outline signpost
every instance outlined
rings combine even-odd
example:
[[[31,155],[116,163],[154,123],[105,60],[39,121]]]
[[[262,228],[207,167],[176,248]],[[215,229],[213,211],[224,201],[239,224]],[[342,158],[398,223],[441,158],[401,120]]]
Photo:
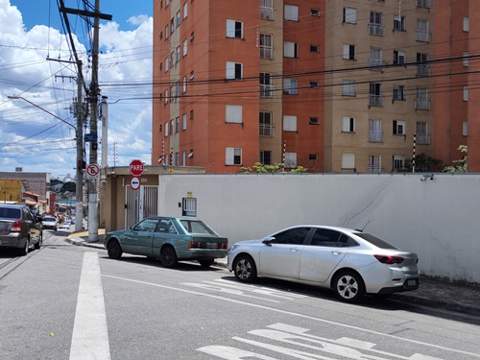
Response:
[[[132,189],[135,190],[139,190],[140,186],[141,183],[139,178],[137,177],[133,177],[131,180],[130,184]]]
[[[86,171],[89,176],[94,177],[98,176],[98,175],[100,172],[100,167],[96,164],[91,164],[87,167]]]
[[[140,177],[144,172],[144,165],[142,161],[140,160],[134,160],[129,164],[129,168],[130,174],[134,177]]]

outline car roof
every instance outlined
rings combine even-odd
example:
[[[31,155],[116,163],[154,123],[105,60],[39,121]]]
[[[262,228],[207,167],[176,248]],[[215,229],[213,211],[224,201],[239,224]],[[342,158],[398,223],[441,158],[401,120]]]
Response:
[[[0,207],[3,208],[19,209],[26,208],[27,206],[23,204],[0,204]]]
[[[311,224],[302,224],[300,225],[296,225],[292,226],[279,230],[274,233],[276,233],[287,230],[302,227],[308,227],[325,229],[334,230],[347,233],[349,234],[354,233],[360,232],[359,230],[355,230],[350,228],[335,226],[321,225],[315,224],[317,225]]]

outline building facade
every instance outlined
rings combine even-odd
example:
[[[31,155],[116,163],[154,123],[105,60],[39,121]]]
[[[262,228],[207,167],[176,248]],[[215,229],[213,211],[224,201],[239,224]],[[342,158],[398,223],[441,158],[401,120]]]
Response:
[[[472,19],[480,15],[480,4],[471,0],[337,0],[232,0],[161,0],[154,2],[154,83],[152,163],[182,166],[201,166],[211,173],[239,172],[242,166],[250,166],[257,162],[268,164],[283,162],[288,167],[303,166],[312,171],[341,172],[394,172],[407,170],[414,153],[427,155],[447,163],[459,158],[458,145],[469,145],[469,166],[472,171],[480,170],[480,142],[479,105],[472,101],[478,93],[472,85],[477,74],[463,74],[480,65],[476,60],[460,57],[474,53],[478,40],[472,34],[478,24]]]

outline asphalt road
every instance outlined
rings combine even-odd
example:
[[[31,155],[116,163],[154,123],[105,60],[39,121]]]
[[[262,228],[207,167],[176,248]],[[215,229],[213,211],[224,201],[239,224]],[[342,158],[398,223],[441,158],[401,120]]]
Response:
[[[108,259],[105,252],[66,244],[63,237],[45,231],[45,246],[23,258],[16,258],[14,254],[0,254],[0,359],[86,359],[264,359],[336,359],[385,360],[480,359],[480,326],[465,321],[451,320],[446,312],[425,314],[410,306],[392,301],[368,299],[360,305],[343,304],[335,300],[328,291],[279,281],[263,280],[253,285],[244,285],[236,282],[228,271],[220,268],[205,270],[195,264],[185,263],[174,269],[161,268],[157,262],[128,255],[118,262]]]

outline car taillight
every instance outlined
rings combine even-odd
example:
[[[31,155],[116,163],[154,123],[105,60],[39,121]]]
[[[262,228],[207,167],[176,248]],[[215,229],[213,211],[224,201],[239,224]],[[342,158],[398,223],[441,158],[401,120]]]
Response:
[[[21,232],[22,224],[21,220],[16,220],[12,225],[10,231],[13,232]]]
[[[190,244],[190,248],[206,248],[206,244],[205,242],[195,241],[191,241]]]
[[[226,241],[222,241],[222,242],[218,244],[218,249],[222,249],[226,250],[228,247],[228,242]]]
[[[399,256],[378,255],[374,255],[376,259],[382,263],[387,264],[399,264],[403,262],[404,260],[405,259]]]

